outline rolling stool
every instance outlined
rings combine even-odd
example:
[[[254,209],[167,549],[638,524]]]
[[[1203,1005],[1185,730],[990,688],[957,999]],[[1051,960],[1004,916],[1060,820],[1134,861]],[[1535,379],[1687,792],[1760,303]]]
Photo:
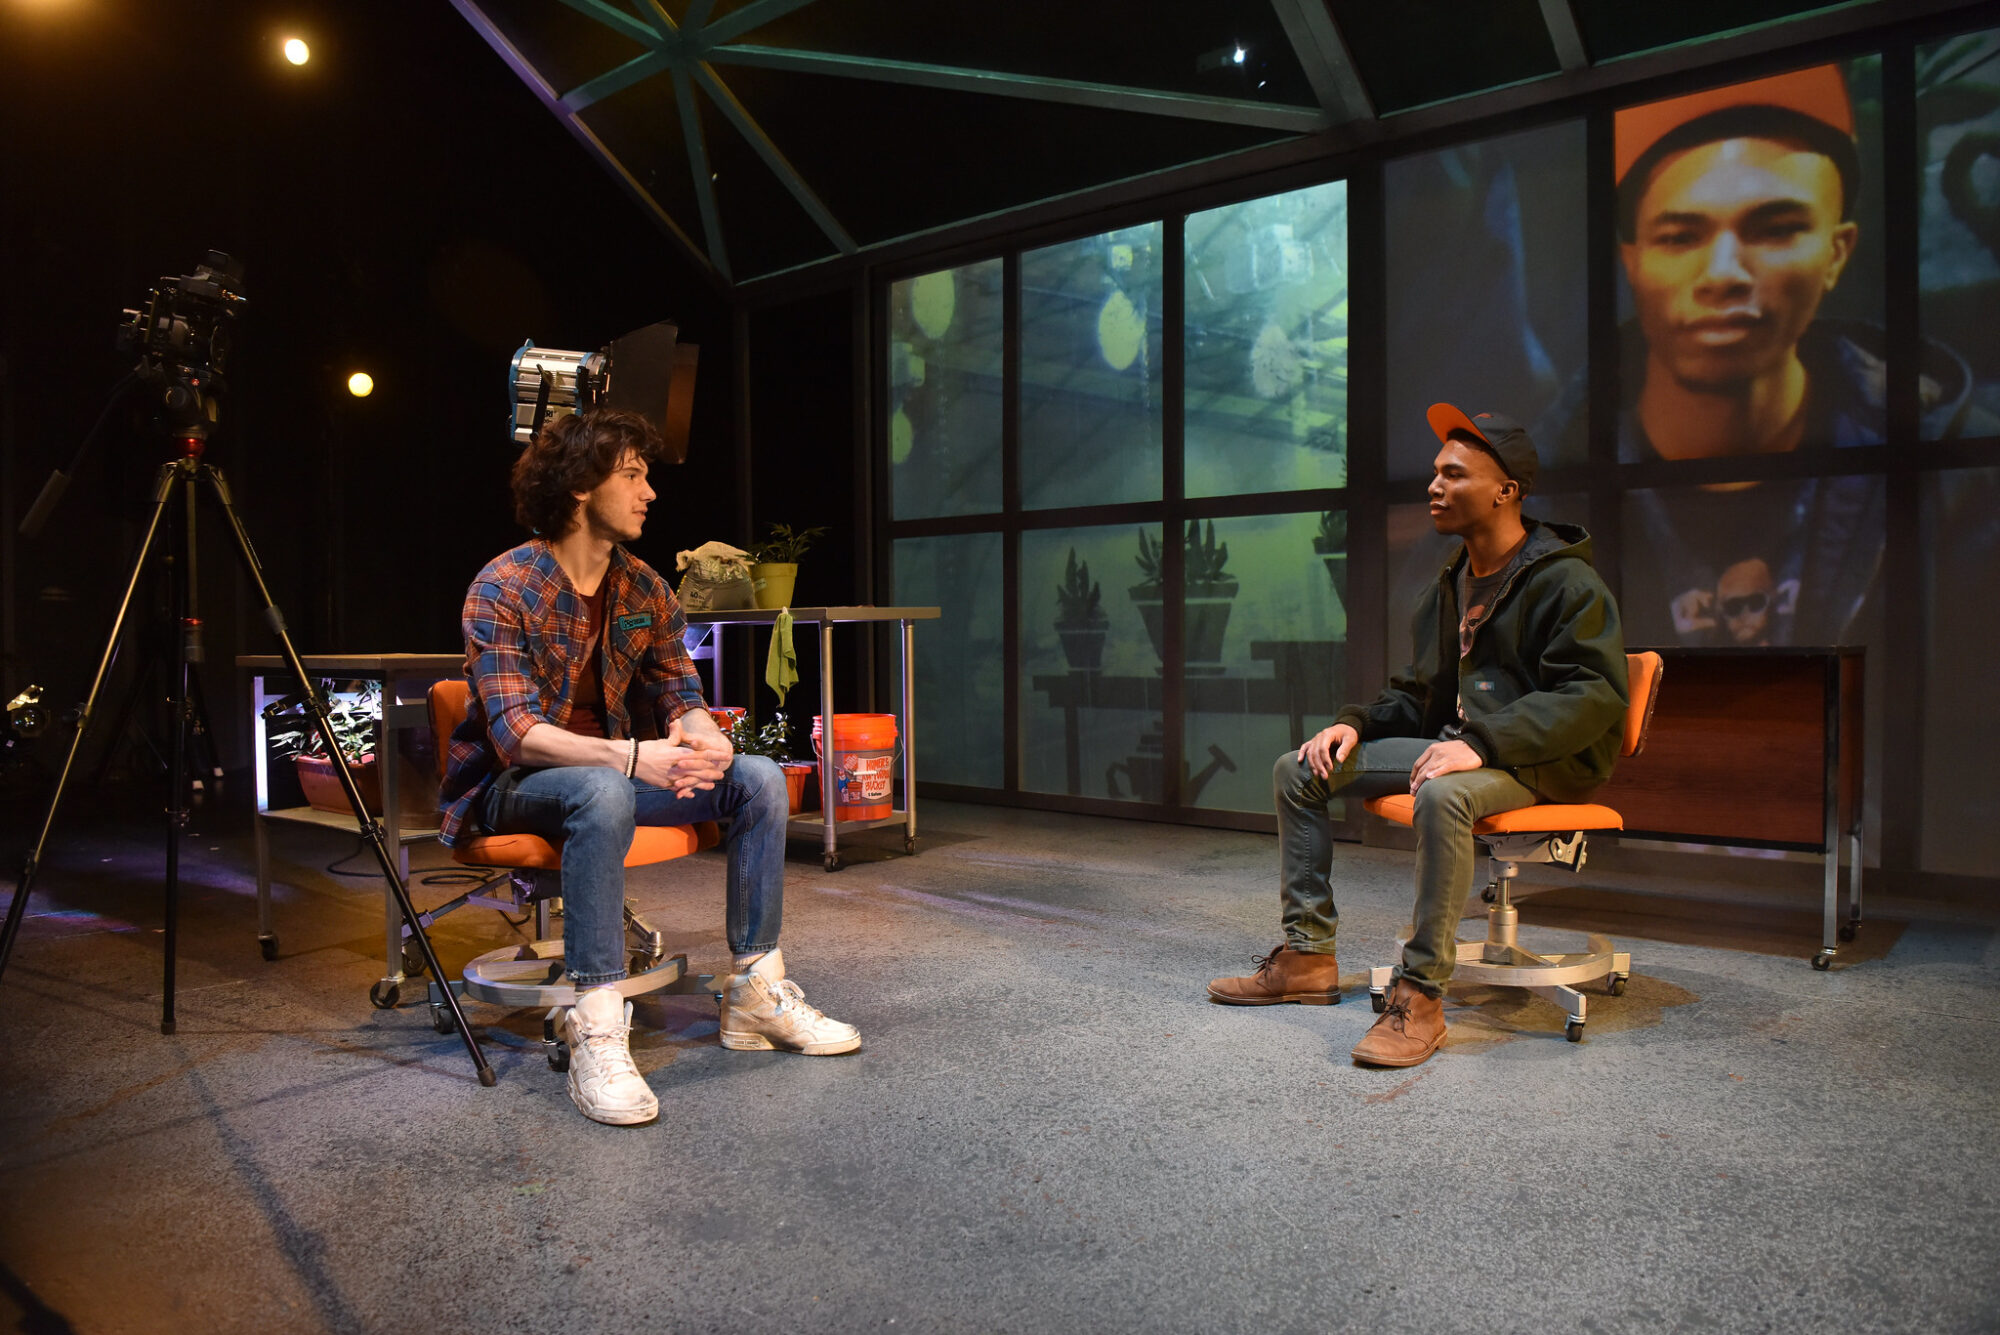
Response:
[[[511,834],[462,837],[450,851],[454,861],[466,866],[507,871],[512,895],[504,898],[474,891],[423,917],[424,922],[469,903],[508,912],[534,912],[535,940],[487,952],[466,963],[461,981],[429,983],[434,1027],[441,1033],[451,1033],[452,1019],[440,989],[445,985],[460,996],[511,1008],[545,1008],[542,1037],[552,1069],[566,1071],[570,1060],[567,1047],[558,1036],[562,1012],[576,1002],[576,988],[565,978],[562,939],[549,937],[551,910],[560,897],[561,845],[534,835]],[[664,936],[647,925],[626,901],[624,923],[635,944],[628,977],[613,985],[627,998],[654,992],[714,994],[713,976],[688,974],[686,955],[665,956]],[[664,862],[715,846],[720,841],[717,825],[707,821],[693,826],[638,826],[623,865],[628,868]],[[464,680],[446,680],[430,687],[429,706],[441,777],[448,758],[450,739],[469,711],[470,687]]]
[[[1524,988],[1566,1009],[1565,1037],[1580,1042],[1587,1019],[1587,999],[1571,984],[1607,977],[1610,995],[1622,995],[1631,971],[1631,957],[1600,934],[1589,934],[1585,951],[1543,956],[1526,950],[1517,944],[1518,913],[1509,893],[1521,862],[1552,862],[1575,871],[1584,866],[1587,831],[1623,829],[1622,815],[1598,804],[1538,804],[1481,818],[1472,829],[1476,840],[1489,854],[1493,875],[1482,896],[1489,904],[1487,937],[1482,941],[1459,941],[1454,980]],[[1619,755],[1636,756],[1643,747],[1663,671],[1661,656],[1651,651],[1628,655],[1629,697]],[[1413,823],[1414,797],[1400,794],[1366,801],[1367,810],[1407,827]],[[1394,967],[1371,967],[1369,991],[1374,1011],[1385,1011]]]

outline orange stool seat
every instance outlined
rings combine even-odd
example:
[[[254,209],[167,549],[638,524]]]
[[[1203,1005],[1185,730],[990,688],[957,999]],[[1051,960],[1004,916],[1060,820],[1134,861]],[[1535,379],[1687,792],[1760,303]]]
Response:
[[[1474,837],[1521,833],[1563,833],[1584,830],[1622,830],[1622,816],[1613,809],[1601,805],[1587,804],[1538,804],[1485,817],[1474,824]],[[1364,804],[1368,811],[1408,827],[1413,823],[1414,797],[1405,793],[1367,800]]]

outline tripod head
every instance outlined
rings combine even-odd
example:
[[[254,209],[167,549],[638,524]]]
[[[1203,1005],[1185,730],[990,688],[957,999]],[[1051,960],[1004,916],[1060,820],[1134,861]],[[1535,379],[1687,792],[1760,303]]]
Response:
[[[219,416],[219,396],[233,345],[234,322],[244,300],[243,264],[224,252],[211,250],[192,275],[163,277],[139,310],[127,309],[117,338],[120,350],[139,354],[134,375],[158,389],[163,424],[177,441],[202,441]]]
[[[234,323],[244,300],[242,262],[221,251],[210,250],[192,275],[163,277],[139,310],[127,309],[116,339],[119,350],[138,354],[134,370],[121,382],[66,467],[54,470],[17,530],[24,538],[36,537],[74,476],[128,394],[144,384],[157,391],[161,425],[175,441],[183,458],[199,458],[208,434],[218,420],[225,373],[233,347]]]

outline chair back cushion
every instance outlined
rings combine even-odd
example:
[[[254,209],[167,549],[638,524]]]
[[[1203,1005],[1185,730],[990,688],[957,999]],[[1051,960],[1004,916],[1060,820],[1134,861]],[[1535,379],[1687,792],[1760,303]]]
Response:
[[[1658,653],[1651,650],[1627,655],[1629,699],[1620,753],[1624,757],[1637,756],[1643,748],[1664,672],[1663,661]]]
[[[437,772],[441,783],[446,777],[451,737],[469,713],[470,685],[460,678],[436,681],[428,691],[429,710],[435,745]]]

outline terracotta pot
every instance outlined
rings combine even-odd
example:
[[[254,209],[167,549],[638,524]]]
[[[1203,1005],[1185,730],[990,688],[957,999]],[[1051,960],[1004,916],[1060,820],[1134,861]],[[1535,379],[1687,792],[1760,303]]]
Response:
[[[792,814],[798,814],[807,809],[805,800],[809,789],[816,798],[817,792],[816,781],[818,765],[802,762],[780,761],[785,777]],[[812,806],[818,807],[816,800]]]
[[[310,807],[317,810],[351,815],[351,809],[332,761],[324,757],[301,754],[295,757],[295,769],[302,789]],[[384,814],[379,777],[375,757],[369,756],[357,762],[350,762],[348,767],[369,814],[379,816]]]

